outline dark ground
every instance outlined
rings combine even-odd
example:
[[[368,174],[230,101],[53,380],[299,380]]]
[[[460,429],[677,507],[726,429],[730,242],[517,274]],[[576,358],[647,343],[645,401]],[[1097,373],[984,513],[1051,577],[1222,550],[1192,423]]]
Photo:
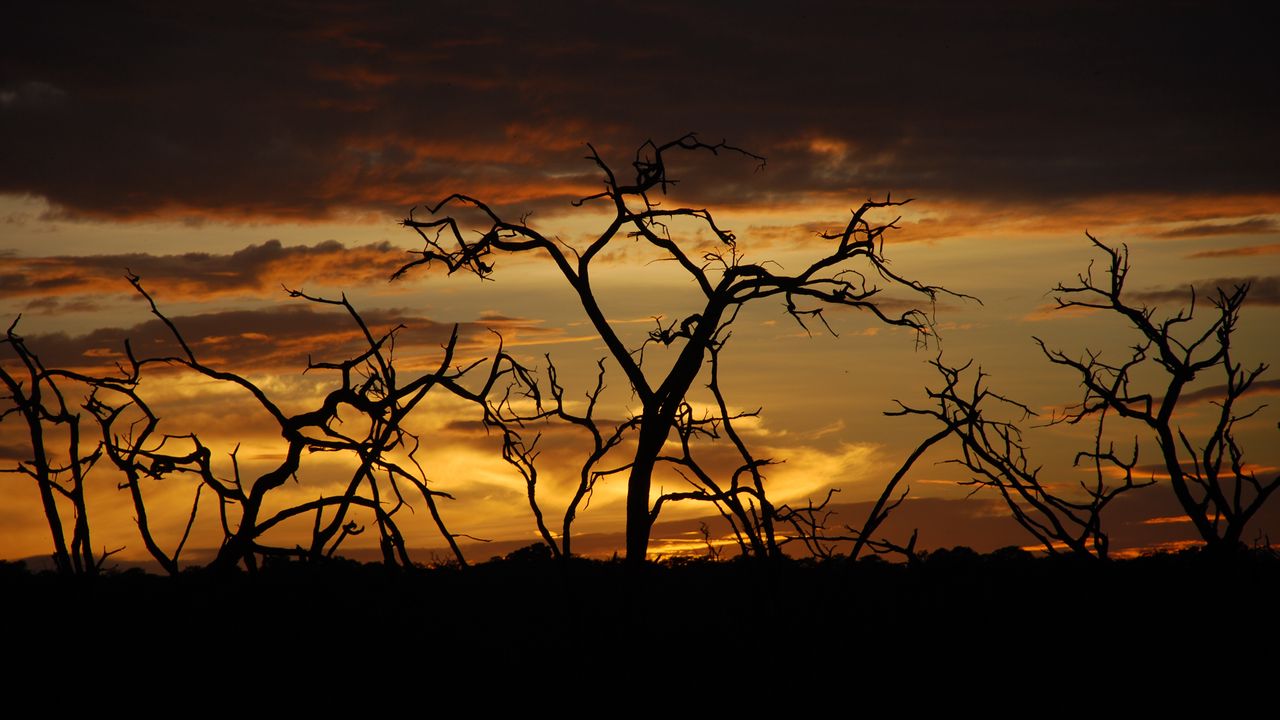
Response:
[[[579,681],[634,673],[652,683],[765,683],[771,678],[841,678],[865,688],[930,686],[937,682],[1087,681],[1093,684],[1142,678],[1167,685],[1191,671],[1199,688],[1208,678],[1276,677],[1280,616],[1280,558],[1269,552],[1218,558],[1194,552],[1101,563],[1034,557],[1012,549],[983,556],[960,548],[934,552],[916,567],[878,562],[683,562],[630,571],[620,563],[581,561],[565,564],[520,554],[461,570],[450,567],[408,571],[342,561],[324,565],[280,564],[230,576],[194,571],[170,579],[134,571],[83,579],[28,572],[21,564],[0,563],[0,583],[7,608],[6,653],[34,672],[119,671],[162,685],[361,681],[433,683],[453,679],[540,677]]]

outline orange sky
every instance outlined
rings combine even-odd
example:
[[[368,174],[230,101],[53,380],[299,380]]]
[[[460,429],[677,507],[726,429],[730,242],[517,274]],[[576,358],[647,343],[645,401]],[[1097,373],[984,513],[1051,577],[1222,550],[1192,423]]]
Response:
[[[704,5],[674,27],[659,8],[552,9],[536,17],[485,5],[420,19],[334,6],[306,14],[266,10],[192,23],[193,9],[18,11],[22,40],[5,44],[0,103],[0,311],[48,366],[90,370],[123,358],[123,340],[159,352],[170,340],[123,277],[134,271],[206,363],[247,375],[296,412],[333,383],[305,363],[349,357],[361,339],[342,312],[288,297],[281,286],[332,297],[344,292],[375,329],[404,324],[395,355],[404,373],[433,367],[454,323],[460,324],[459,361],[491,357],[499,331],[508,349],[544,375],[549,353],[571,398],[589,391],[604,347],[546,257],[497,257],[493,282],[421,268],[393,284],[388,277],[421,243],[397,221],[454,190],[490,201],[497,211],[577,247],[601,229],[601,212],[569,201],[600,190],[599,170],[582,158],[590,141],[612,167],[626,171],[636,145],[697,130],[768,157],[766,167],[733,155],[675,157],[665,206],[708,207],[749,259],[795,268],[825,250],[816,233],[838,229],[866,197],[913,197],[884,247],[895,273],[978,297],[982,304],[944,297],[935,310],[944,359],[961,364],[973,357],[1000,391],[1047,415],[1080,399],[1077,378],[1045,361],[1031,336],[1075,356],[1088,347],[1116,356],[1136,340],[1120,320],[1102,313],[1052,311],[1052,289],[1099,259],[1083,232],[1131,250],[1130,297],[1166,315],[1220,285],[1254,283],[1232,353],[1247,365],[1276,362],[1280,304],[1280,140],[1269,21],[1237,5],[1161,6],[1154,23],[1139,9],[1009,5],[962,13],[925,4],[861,9],[856,26],[878,30],[847,44],[821,41],[823,34],[851,24],[841,5],[778,16],[764,4]],[[924,422],[882,416],[899,401],[920,406],[938,347],[851,309],[826,313],[835,335],[804,330],[772,300],[744,309],[725,353],[722,383],[732,409],[764,411],[740,428],[756,455],[782,461],[767,472],[774,502],[803,502],[836,487],[852,523],[908,452],[932,430]],[[435,392],[412,418],[429,480],[456,498],[441,505],[453,531],[508,544],[535,540],[523,482],[503,460],[473,407]],[[198,432],[227,472],[232,447],[248,471],[280,456],[278,433],[242,393],[180,372],[156,372],[143,385],[170,433]],[[888,528],[903,539],[918,520],[922,546],[1031,544],[984,493],[967,500],[947,444],[933,449],[908,477],[914,506]],[[652,252],[628,240],[598,259],[592,278],[625,343],[638,346],[659,316],[669,322],[696,310],[691,284]],[[50,540],[29,478],[0,474],[0,558],[47,555]],[[1117,510],[1114,531],[1119,546],[1173,543],[1191,536],[1161,485]],[[104,463],[90,481],[95,543],[143,559],[128,501]],[[541,439],[539,494],[550,517],[564,512],[586,435],[551,425]],[[620,546],[625,481],[604,480],[575,524],[594,553]],[[1059,426],[1029,432],[1036,463],[1065,488],[1083,479],[1070,458],[1090,443],[1089,428]],[[195,485],[185,480],[147,487],[159,536],[172,545],[182,533]],[[348,470],[338,457],[308,457],[298,483],[279,492],[293,501],[336,492]],[[1239,438],[1259,476],[1277,473],[1276,409],[1264,408]],[[1191,434],[1204,429],[1219,378],[1201,378],[1184,399],[1179,416]],[[637,408],[617,367],[608,363],[600,417],[618,421]],[[664,542],[690,537],[707,506],[670,504]],[[403,529],[425,558],[444,545],[421,506]],[[0,467],[25,459],[21,427],[9,418],[0,424]],[[207,550],[218,530],[211,504],[197,524],[191,552]],[[711,242],[693,225],[672,224],[673,237],[692,254]],[[725,447],[706,447],[707,465],[728,473],[734,458]],[[1280,386],[1265,373],[1247,401],[1265,404]],[[1208,27],[1232,38],[1184,51]],[[1274,506],[1256,529],[1280,534]],[[900,312],[911,296],[891,291],[885,306]],[[671,472],[660,481],[668,491],[684,482]],[[1140,464],[1159,457],[1144,441]]]

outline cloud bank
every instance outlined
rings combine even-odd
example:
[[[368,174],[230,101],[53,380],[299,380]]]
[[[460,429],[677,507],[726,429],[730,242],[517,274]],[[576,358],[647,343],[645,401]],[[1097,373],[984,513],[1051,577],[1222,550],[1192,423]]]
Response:
[[[597,173],[580,155],[590,140],[619,166],[644,138],[664,139],[695,129],[770,156],[768,171],[756,175],[750,163],[691,164],[689,172],[708,203],[777,202],[806,193],[911,193],[936,198],[984,198],[1007,202],[1053,202],[1121,193],[1216,194],[1280,192],[1280,93],[1272,75],[1277,6],[1233,3],[1033,4],[1006,1],[973,6],[947,3],[817,4],[786,13],[766,2],[732,2],[525,6],[512,2],[409,6],[392,3],[330,3],[285,11],[273,4],[229,13],[202,3],[14,6],[0,61],[0,192],[43,196],[69,215],[122,219],[162,216],[321,219],[346,209],[398,214],[456,189],[502,201],[511,211],[548,211],[599,188]]]

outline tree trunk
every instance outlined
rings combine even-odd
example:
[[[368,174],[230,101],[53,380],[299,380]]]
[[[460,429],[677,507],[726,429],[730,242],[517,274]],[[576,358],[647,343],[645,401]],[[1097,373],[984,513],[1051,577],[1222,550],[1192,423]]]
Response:
[[[636,454],[628,481],[626,542],[626,559],[628,564],[635,566],[643,564],[646,556],[651,526],[649,501],[652,473],[661,450],[675,422],[676,413],[703,364],[706,353],[724,310],[721,300],[709,303],[697,320],[687,341],[664,381],[644,407]]]
[[[35,473],[39,492],[54,546],[53,558],[57,571],[62,574],[72,574],[74,569],[66,543],[60,515],[52,487],[55,481],[46,455],[42,428],[38,412],[40,399],[38,395],[34,394],[28,398],[28,407],[22,409],[27,421],[33,448],[33,460],[36,467]]]
[[[628,480],[628,489],[626,511],[626,560],[629,565],[635,566],[643,564],[646,558],[651,526],[649,499],[650,495],[652,474],[658,456],[671,428],[671,422],[661,417],[657,411],[651,417],[646,410],[645,421],[640,430],[637,449]]]

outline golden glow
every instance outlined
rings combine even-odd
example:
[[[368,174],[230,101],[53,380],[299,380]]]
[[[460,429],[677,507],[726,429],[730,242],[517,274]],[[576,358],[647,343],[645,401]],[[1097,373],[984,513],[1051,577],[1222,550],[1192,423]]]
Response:
[[[318,401],[332,380],[320,371],[299,375],[308,356],[332,359],[359,343],[358,331],[338,312],[302,330],[276,283],[347,289],[380,330],[409,318],[396,354],[404,372],[433,367],[452,322],[461,320],[466,362],[488,356],[497,345],[487,328],[500,330],[507,348],[545,371],[544,353],[551,352],[574,403],[579,402],[603,348],[579,310],[539,258],[501,258],[492,284],[430,272],[390,287],[385,280],[414,238],[382,231],[385,240],[242,245],[244,262],[211,261],[223,268],[202,279],[183,274],[179,257],[152,256],[146,283],[188,328],[196,316],[227,311],[228,322],[189,336],[203,361],[244,371],[284,405],[300,410]],[[1158,235],[1197,223],[1232,224],[1242,218],[1276,216],[1277,198],[1266,196],[1171,198],[1134,196],[1037,209],[955,202],[915,203],[904,208],[902,230],[887,237],[895,271],[984,296],[984,306],[947,301],[936,312],[947,353],[970,354],[991,367],[1009,364],[996,378],[1021,388],[1039,387],[1043,399],[1012,393],[1050,411],[1077,400],[1071,384],[1040,358],[1026,336],[1042,332],[1066,347],[1089,344],[1069,339],[1104,319],[1097,312],[1052,310],[1044,295],[1054,280],[1068,280],[1088,264],[1079,233],[1100,216],[1122,236],[1177,248],[1177,256],[1136,256],[1134,272],[1144,287],[1176,284],[1203,274],[1200,263],[1244,263],[1213,274],[1245,273],[1275,246],[1256,242],[1220,252],[1194,250],[1197,240]],[[912,402],[927,383],[927,353],[913,353],[911,339],[855,313],[831,313],[839,338],[807,332],[774,308],[762,308],[739,319],[725,369],[733,410],[763,409],[763,415],[736,423],[755,455],[781,461],[763,470],[774,501],[800,503],[840,487],[839,503],[872,500],[918,437],[881,415],[897,398]],[[109,325],[135,329],[150,320],[106,261],[96,270],[80,251],[50,254],[48,244],[25,240],[9,263],[27,282],[0,290],[0,304],[10,316],[26,311],[20,328],[40,353],[64,327],[71,337],[60,340],[90,368],[122,359],[121,334],[88,342],[94,316],[110,309]],[[412,421],[424,441],[423,464],[432,486],[456,495],[440,507],[452,529],[479,537],[531,541],[536,537],[523,481],[499,456],[497,439],[478,426],[474,409],[454,400],[433,400]],[[144,385],[173,433],[197,432],[215,451],[220,472],[229,472],[228,454],[238,442],[245,473],[262,470],[282,452],[277,428],[232,387],[159,372]],[[839,225],[847,200],[814,194],[793,201],[727,209],[745,252],[793,265],[823,242],[813,234]],[[629,248],[601,266],[598,280],[616,324],[637,344],[659,318],[683,318],[686,289],[647,251]],[[29,481],[10,475],[0,498],[6,519],[0,537],[0,557],[18,557],[45,553],[48,541]],[[569,433],[545,445],[537,497],[555,533],[576,481],[586,437]],[[104,465],[92,479],[95,543],[125,548],[120,559],[144,559],[128,503]],[[619,532],[626,490],[621,476],[602,480],[574,526],[581,532]],[[194,484],[168,483],[146,488],[161,538],[174,542],[190,505]],[[350,468],[330,457],[307,458],[303,483],[280,493],[296,500],[332,494],[349,478]],[[964,497],[946,472],[932,473],[941,452],[913,470],[911,498]],[[422,504],[411,499],[414,517],[406,526],[412,547],[440,549],[442,544]],[[706,555],[704,538],[686,533],[655,539],[654,554]],[[625,418],[632,403],[615,368],[609,368],[607,418]],[[207,552],[217,536],[216,516],[201,510],[190,552]],[[540,196],[545,184],[480,186],[478,192],[517,200]],[[662,518],[676,520],[713,516],[709,505],[668,503]],[[701,451],[715,473],[730,473],[740,459],[723,448]],[[959,517],[1000,519],[1000,505],[945,505]],[[550,229],[564,217],[568,237],[590,237],[592,222],[568,215],[543,218]],[[1279,463],[1254,440],[1250,471],[1271,473]],[[850,150],[837,142],[813,137],[807,150],[830,158]],[[471,162],[516,162],[521,157],[454,148]],[[1239,357],[1265,361],[1275,348],[1254,341],[1237,348]],[[1065,461],[1088,440],[1065,436],[1050,443]],[[168,228],[177,237],[230,230],[215,219],[200,228]],[[303,540],[308,523],[301,521],[274,530],[280,538]],[[678,475],[665,471],[653,492],[688,488]],[[0,445],[17,446],[21,433],[13,423],[0,424]],[[924,536],[934,547],[969,542],[956,521],[954,538]],[[241,308],[252,308],[261,326],[232,324]],[[1145,526],[1180,526],[1186,523],[1163,515],[1138,521]],[[1274,310],[1259,306],[1246,320],[1265,327]],[[595,191],[588,183],[556,187],[571,194]],[[714,546],[733,555],[732,538],[713,537]],[[114,232],[110,226],[86,223],[83,233]],[[708,397],[694,396],[695,411],[712,409]],[[983,290],[994,277],[1004,288],[994,297]],[[990,268],[989,278],[966,274],[966,267]],[[426,157],[441,149],[422,143],[415,151]],[[351,539],[352,548],[369,547],[371,536]],[[1016,349],[990,354],[982,342]],[[255,232],[270,237],[277,227],[266,225]],[[513,126],[512,133],[547,132]]]

